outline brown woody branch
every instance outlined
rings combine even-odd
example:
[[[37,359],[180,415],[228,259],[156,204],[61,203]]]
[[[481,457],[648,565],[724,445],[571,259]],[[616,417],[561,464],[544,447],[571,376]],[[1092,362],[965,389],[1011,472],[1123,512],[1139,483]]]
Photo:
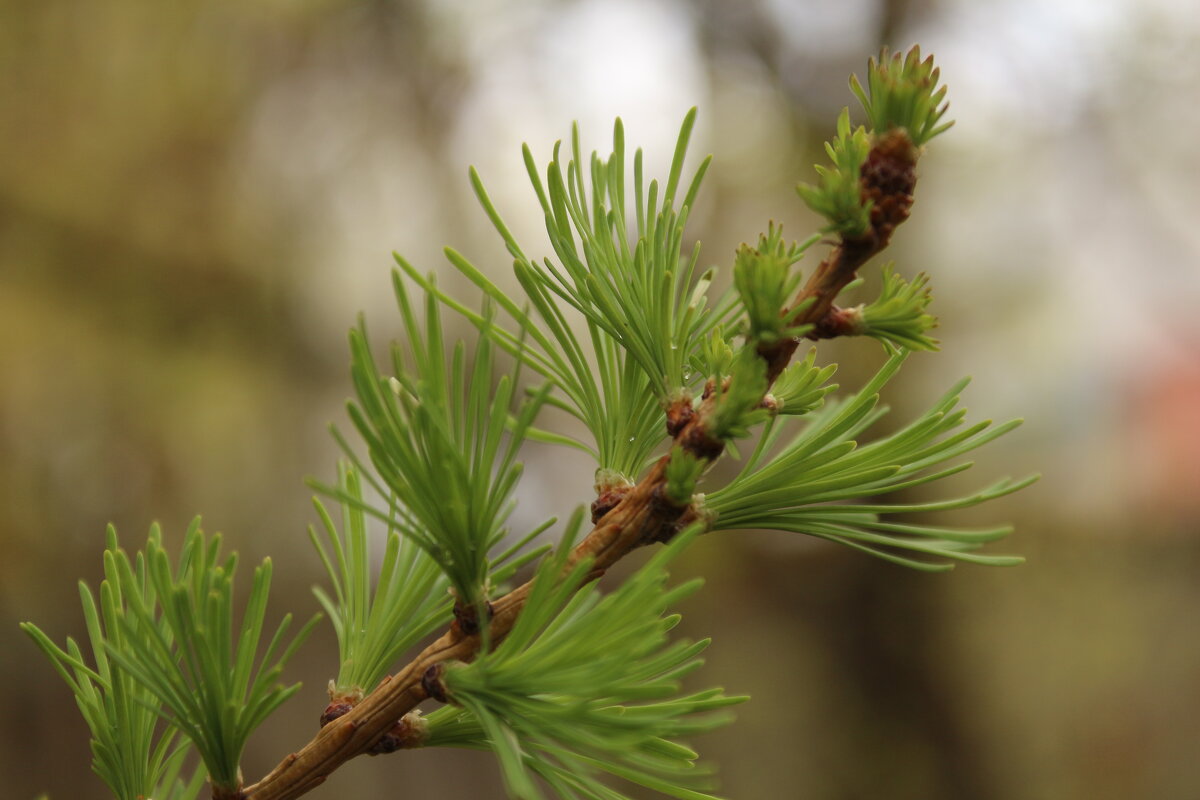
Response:
[[[386,736],[398,737],[397,747],[420,740],[406,726],[405,716],[430,696],[431,682],[425,677],[447,660],[471,661],[482,643],[476,627],[456,621],[449,630],[347,712],[329,720],[306,746],[286,758],[264,778],[242,790],[240,800],[294,800],[317,786],[344,762],[364,753],[391,751],[390,744],[379,746]],[[872,203],[871,226],[863,236],[841,239],[805,284],[788,311],[793,324],[818,327],[834,309],[833,300],[855,276],[858,268],[887,245],[896,226],[908,217],[916,178],[914,168],[918,153],[902,129],[883,134],[875,143],[862,170],[862,193]],[[589,579],[596,579],[627,554],[645,544],[668,539],[680,523],[690,518],[694,510],[664,500],[665,468],[669,456],[664,456],[632,487],[614,487],[593,505],[594,528],[572,551],[565,567],[567,571],[586,558],[593,562]],[[724,445],[707,434],[706,424],[715,403],[715,392],[709,391],[694,411],[689,403],[674,403],[668,410],[668,430],[677,445],[710,463],[720,456]],[[533,587],[530,581],[493,602],[489,631],[492,643],[498,643],[511,631]],[[790,339],[757,350],[767,363],[768,388],[790,361],[800,340]]]

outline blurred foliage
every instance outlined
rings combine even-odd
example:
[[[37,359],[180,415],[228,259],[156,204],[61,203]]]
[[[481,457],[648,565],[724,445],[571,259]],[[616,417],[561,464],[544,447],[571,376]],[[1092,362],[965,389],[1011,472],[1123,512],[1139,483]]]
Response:
[[[1199,651],[1189,611],[1200,601],[1200,332],[1192,314],[1199,246],[1187,209],[1200,165],[1191,142],[1196,110],[1180,102],[1200,74],[1200,23],[1168,0],[1072,11],[1030,4],[531,1],[477,8],[465,3],[0,0],[0,678],[6,711],[0,769],[11,797],[86,797],[98,794],[85,732],[68,694],[19,632],[16,620],[34,618],[57,639],[86,634],[77,618],[75,580],[95,582],[106,522],[138,531],[157,518],[177,532],[199,510],[247,559],[277,564],[274,610],[313,611],[319,562],[301,541],[312,519],[301,477],[334,474],[335,448],[322,431],[349,392],[344,334],[357,310],[387,298],[388,251],[402,249],[424,270],[445,242],[502,273],[508,261],[489,230],[454,223],[473,198],[460,163],[476,162],[498,206],[523,182],[506,119],[559,132],[571,118],[622,116],[641,142],[655,123],[673,132],[685,109],[698,104],[696,151],[715,153],[704,199],[688,224],[705,237],[701,266],[729,264],[748,231],[761,230],[769,209],[793,207],[788,231],[815,227],[791,187],[819,157],[825,122],[841,109],[842,77],[885,43],[904,48],[915,37],[954,76],[956,140],[923,167],[917,212],[892,254],[901,266],[927,271],[939,285],[941,369],[977,378],[967,399],[975,413],[1029,417],[1008,451],[1014,474],[1044,468],[1047,478],[1007,501],[1029,563],[1015,571],[959,571],[936,579],[780,537],[736,543],[722,536],[699,542],[679,568],[709,585],[683,605],[685,635],[713,638],[705,680],[735,685],[756,700],[739,709],[739,726],[710,736],[704,751],[723,764],[723,794],[744,798],[992,798],[1193,797],[1200,775],[1191,750],[1200,736]],[[378,758],[349,769],[311,796],[367,795],[394,786],[398,769],[410,795],[501,797],[488,757]],[[303,694],[248,744],[247,770],[264,770],[314,731],[337,643],[320,632],[297,665]],[[543,467],[543,496],[522,497],[516,515],[543,518],[590,495],[586,459]],[[905,381],[913,409],[934,398],[928,388],[948,381],[917,355]],[[536,242],[543,219],[506,219],[522,242]],[[658,39],[648,44],[631,23],[646,17]],[[909,252],[938,254],[939,262],[906,265]]]

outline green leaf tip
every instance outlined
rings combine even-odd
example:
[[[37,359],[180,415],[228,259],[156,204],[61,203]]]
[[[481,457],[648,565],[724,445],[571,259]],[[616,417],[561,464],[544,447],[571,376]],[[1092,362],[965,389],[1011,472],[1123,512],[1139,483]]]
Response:
[[[78,585],[94,668],[86,663],[82,648],[69,637],[64,651],[33,623],[20,623],[20,627],[47,656],[57,672],[70,687],[91,734],[92,766],[117,800],[137,800],[143,797],[169,797],[173,800],[194,800],[202,787],[205,770],[197,767],[190,781],[181,777],[183,762],[190,752],[186,742],[180,740],[178,727],[160,724],[162,709],[154,694],[139,684],[127,670],[109,656],[112,650],[126,650],[130,644],[121,627],[121,615],[130,601],[153,605],[156,589],[145,581],[145,562],[140,552],[133,563],[119,547],[115,528],[110,524],[106,531],[106,548],[103,559],[105,576],[99,587],[99,603],[83,580]]]
[[[374,360],[364,324],[351,332],[351,369],[358,400],[349,407],[350,418],[366,442],[372,470],[341,440],[346,457],[383,497],[394,498],[394,509],[367,511],[395,528],[423,549],[447,576],[459,601],[469,607],[486,601],[493,551],[507,534],[506,521],[513,508],[513,494],[522,471],[518,454],[552,388],[549,381],[528,394],[519,389],[524,341],[518,336],[508,342],[517,359],[511,372],[495,377],[494,298],[489,297],[473,320],[482,333],[470,359],[461,340],[447,350],[440,312],[442,298],[431,275],[415,279],[424,292],[424,320],[422,325],[405,276],[397,271],[393,281],[405,344],[393,344],[390,375],[385,375]],[[350,492],[335,488],[333,495],[355,502]]]
[[[561,554],[543,563],[527,603],[511,634],[493,650],[466,664],[449,665],[442,676],[452,705],[429,714],[429,745],[490,748],[496,755],[511,796],[533,800],[544,796],[533,777],[539,777],[561,796],[606,800],[625,797],[602,782],[606,774],[678,798],[709,798],[702,791],[708,772],[695,764],[696,752],[675,739],[709,730],[730,720],[725,708],[745,698],[727,696],[719,689],[682,693],[679,679],[698,668],[707,642],[668,641],[667,634],[679,619],[667,609],[700,587],[696,580],[668,589],[666,566],[700,533],[697,525],[682,532],[611,594],[602,596],[594,582],[581,587],[589,565],[580,563],[566,579],[555,581],[563,566]]]
[[[868,63],[866,89],[855,74],[850,77],[850,87],[866,111],[873,135],[881,135],[893,129],[902,129],[906,131],[913,146],[919,148],[952,126],[953,122],[940,123],[949,106],[943,102],[947,91],[945,86],[938,87],[940,73],[931,56],[922,60],[919,46],[914,46],[905,54],[890,54],[887,48],[882,49],[878,61],[872,57]]]
[[[677,445],[672,450],[665,471],[666,482],[664,492],[668,500],[678,507],[686,507],[691,501],[698,481],[706,466],[706,462]]]
[[[832,166],[815,165],[819,180],[817,185],[799,184],[796,188],[801,198],[809,208],[828,220],[822,231],[852,238],[864,235],[870,228],[871,201],[863,197],[860,181],[862,167],[870,151],[870,139],[864,126],[851,129],[848,109],[844,109],[837,120],[837,136],[824,145]]]
[[[895,272],[893,264],[889,263],[883,267],[883,283],[879,297],[871,303],[853,310],[857,316],[856,332],[914,350],[937,351],[939,342],[928,335],[928,331],[938,326],[937,318],[926,311],[933,298],[928,287],[928,275],[920,272],[910,283]]]
[[[367,510],[361,477],[345,464],[339,468],[338,486],[332,490],[341,506],[341,530],[323,504],[315,498],[313,502],[321,522],[322,534],[310,526],[308,535],[329,576],[333,594],[318,587],[313,590],[337,636],[339,648],[339,671],[333,687],[336,695],[351,696],[378,685],[401,655],[420,639],[449,623],[453,601],[448,593],[449,581],[435,561],[410,537],[401,534],[402,511],[392,503],[380,563],[373,563],[377,545],[372,539]]]
[[[713,411],[707,423],[706,433],[716,441],[747,437],[751,428],[767,419],[769,414],[762,401],[767,388],[766,363],[758,354],[750,342],[741,347],[731,364],[728,377],[716,376],[717,393]]]
[[[284,667],[320,617],[316,614],[284,647],[292,616],[285,614],[264,652],[260,652],[270,580],[270,562],[256,569],[252,588],[239,627],[235,629],[233,584],[237,563],[236,553],[221,559],[221,534],[204,535],[197,517],[188,528],[177,565],[173,570],[157,528],[152,529],[145,551],[146,578],[154,596],[140,595],[127,559],[120,566],[120,581],[129,605],[117,615],[124,646],[108,645],[108,655],[159,703],[157,713],[182,732],[197,750],[214,785],[230,791],[240,787],[240,757],[250,733],[300,688],[298,683],[287,687],[278,682]]]
[[[811,348],[804,359],[794,361],[783,370],[771,388],[770,392],[763,400],[769,412],[782,415],[799,416],[814,411],[823,405],[826,395],[838,387],[827,382],[837,370],[836,364],[818,368],[815,363],[817,349]]]
[[[676,393],[695,389],[705,376],[695,363],[710,330],[731,320],[740,309],[730,292],[710,300],[713,271],[699,268],[699,249],[684,240],[684,228],[712,157],[703,158],[689,180],[683,171],[696,115],[693,108],[682,121],[668,175],[663,182],[645,180],[641,150],[636,151],[629,171],[623,123],[615,121],[611,155],[584,157],[578,127],[573,125],[568,156],[558,144],[546,169],[539,168],[528,146],[522,149],[526,169],[546,222],[552,253],[546,259],[527,256],[503,221],[474,170],[470,176],[477,197],[513,259],[514,272],[528,303],[522,308],[460,253],[445,251],[452,265],[484,292],[512,322],[485,325],[481,316],[438,290],[399,257],[400,269],[489,336],[496,346],[522,360],[525,366],[555,383],[552,404],[580,420],[591,434],[591,442],[531,429],[530,437],[579,449],[595,457],[597,467],[636,477],[650,464],[665,436],[663,403]],[[585,333],[571,317],[577,313],[585,320]]]
[[[704,496],[711,530],[752,529],[792,531],[826,539],[904,566],[933,571],[948,569],[954,561],[1001,566],[1017,564],[1014,556],[993,556],[971,552],[985,543],[1009,534],[1008,526],[981,531],[893,521],[891,517],[975,506],[1022,489],[1033,480],[1003,480],[976,492],[946,500],[905,503],[864,502],[859,498],[876,498],[941,480],[968,469],[972,464],[955,460],[1017,427],[1013,422],[995,426],[986,421],[964,426],[965,411],[956,408],[966,381],[960,381],[926,412],[891,435],[860,443],[863,435],[887,410],[879,407],[879,392],[908,356],[908,350],[897,351],[867,385],[844,401],[831,403],[803,418],[804,426],[780,448],[786,427],[779,419],[773,420],[746,466],[733,482]]]
[[[277,682],[283,667],[317,620],[315,616],[280,654],[292,618],[286,615],[263,654],[259,650],[270,579],[270,561],[255,571],[253,588],[238,627],[234,627],[233,589],[236,555],[220,558],[220,535],[204,536],[198,516],[189,526],[177,565],[173,568],[162,546],[162,533],[157,523],[151,527],[145,548],[131,557],[119,547],[115,528],[108,526],[99,604],[84,583],[79,589],[96,669],[87,666],[78,645],[68,638],[66,651],[56,646],[34,625],[22,625],[70,685],[92,733],[94,768],[119,800],[154,796],[190,800],[197,797],[207,775],[215,786],[231,790],[241,785],[238,761],[248,734],[300,686],[284,687]],[[179,734],[199,753],[203,764],[187,781],[180,774],[189,749]]]
[[[784,242],[782,228],[771,222],[767,234],[761,234],[755,248],[743,243],[736,253],[734,269],[734,285],[746,313],[748,328],[746,339],[760,345],[768,346],[787,338],[792,338],[804,334],[804,329],[789,324],[796,311],[784,313],[802,275],[791,268],[815,240],[811,239],[801,244]]]

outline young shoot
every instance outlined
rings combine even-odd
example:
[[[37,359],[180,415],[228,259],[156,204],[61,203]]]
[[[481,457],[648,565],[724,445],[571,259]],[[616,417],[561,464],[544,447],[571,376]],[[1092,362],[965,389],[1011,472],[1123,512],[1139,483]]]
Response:
[[[772,345],[783,339],[797,337],[806,332],[806,328],[792,325],[791,320],[801,308],[788,308],[802,275],[791,268],[818,238],[814,236],[804,243],[786,245],[782,237],[782,228],[771,223],[754,248],[744,244],[736,252],[734,271],[734,285],[746,314],[746,340],[757,345]]]
[[[448,260],[514,321],[517,331],[508,331],[440,292],[439,298],[474,323],[499,346],[557,385],[552,403],[581,421],[591,433],[592,444],[534,429],[529,437],[574,446],[594,456],[598,471],[620,475],[632,482],[640,475],[665,437],[663,405],[697,388],[706,375],[693,364],[709,333],[739,310],[729,292],[710,303],[708,292],[716,271],[698,271],[699,247],[684,254],[684,229],[709,161],[704,159],[685,188],[681,180],[695,115],[694,108],[684,119],[666,182],[644,181],[642,151],[634,154],[630,205],[623,124],[615,122],[612,154],[605,160],[596,153],[584,162],[578,127],[572,128],[571,157],[563,165],[558,144],[542,180],[529,147],[524,148],[525,165],[544,215],[555,258],[529,258],[508,229],[473,169],[470,178],[483,208],[506,244],[528,307],[517,304],[462,255],[447,249]],[[398,256],[401,268],[416,279],[416,271]],[[576,334],[580,318],[587,335]]]
[[[725,696],[719,689],[684,694],[678,680],[703,664],[698,655],[709,642],[668,642],[667,633],[680,619],[665,610],[700,587],[697,579],[667,590],[667,565],[700,531],[695,528],[682,534],[612,593],[602,597],[594,583],[582,585],[590,566],[586,560],[564,575],[565,549],[542,564],[523,612],[509,636],[498,646],[468,664],[450,665],[441,677],[448,701],[459,710],[431,715],[429,743],[491,748],[496,754],[511,797],[534,800],[544,797],[532,776],[539,776],[562,797],[621,798],[625,795],[599,781],[604,773],[676,798],[695,800],[711,797],[693,787],[706,785],[708,772],[695,766],[696,753],[676,740],[729,722],[728,715],[711,712],[746,698]]]
[[[828,384],[829,379],[836,373],[837,366],[832,364],[824,367],[815,366],[816,348],[811,348],[804,359],[791,363],[781,373],[771,388],[770,392],[764,399],[764,403],[769,411],[775,414],[791,416],[800,416],[811,412],[823,406],[826,395],[838,388],[837,384]]]
[[[972,551],[1011,532],[1010,525],[976,530],[933,525],[899,523],[883,517],[970,507],[1013,492],[1035,481],[1036,476],[1019,481],[1002,480],[978,492],[941,501],[885,504],[864,502],[861,498],[875,497],[928,484],[970,468],[971,461],[941,466],[1016,428],[1019,419],[994,427],[989,420],[961,429],[966,411],[955,408],[967,381],[960,381],[929,410],[897,432],[860,446],[857,439],[887,411],[878,407],[879,392],[908,356],[907,352],[896,352],[865,387],[842,403],[827,404],[822,410],[804,418],[806,425],[775,455],[767,457],[786,429],[774,421],[740,474],[729,485],[706,494],[706,510],[715,516],[710,530],[755,529],[787,530],[832,540],[902,565],[928,570],[949,569],[953,560],[994,565],[1011,565],[1023,561],[1016,557],[977,554]]]
[[[824,147],[833,166],[815,165],[820,181],[817,185],[799,184],[796,189],[801,198],[810,209],[827,220],[823,233],[834,233],[850,238],[862,236],[870,228],[870,202],[863,198],[860,184],[862,167],[870,149],[870,139],[864,127],[851,128],[848,109],[843,109],[837,121],[837,136]]]
[[[868,117],[872,134],[880,135],[897,128],[905,131],[913,146],[919,148],[952,126],[954,121],[939,124],[949,105],[943,102],[947,90],[945,86],[938,87],[940,70],[934,66],[933,57],[929,56],[922,61],[919,47],[915,46],[906,53],[889,54],[887,49],[881,50],[878,62],[873,58],[869,60],[867,75],[867,88],[863,87],[856,75],[850,77],[850,87],[861,103]]]
[[[889,263],[883,267],[883,284],[879,297],[871,303],[854,310],[857,320],[856,333],[873,337],[896,346],[916,350],[937,351],[937,340],[929,336],[927,332],[938,325],[937,319],[926,310],[932,299],[928,284],[928,276],[921,272],[910,282],[905,280],[894,271],[893,265]]]
[[[99,588],[99,603],[84,581],[78,585],[92,658],[89,666],[78,643],[68,637],[64,651],[33,623],[21,623],[21,627],[45,654],[71,689],[91,733],[92,766],[117,800],[142,800],[148,797],[196,800],[206,778],[203,768],[194,769],[191,779],[185,781],[180,773],[189,751],[186,741],[180,741],[178,728],[163,720],[162,706],[155,693],[137,681],[110,653],[119,651],[126,659],[134,658],[131,638],[155,636],[170,642],[173,636],[164,617],[153,622],[153,632],[135,629],[131,635],[121,623],[131,593],[137,593],[139,604],[153,608],[157,599],[155,584],[147,579],[145,554],[138,551],[134,564],[119,546],[116,530],[111,525],[107,528],[103,579]],[[151,540],[161,541],[161,533],[156,525],[150,532]]]
[[[366,691],[378,685],[402,655],[422,639],[448,623],[452,617],[453,599],[448,592],[449,581],[442,569],[414,539],[401,533],[402,518],[399,509],[392,506],[393,521],[387,526],[382,561],[375,566],[371,530],[359,475],[345,466],[339,471],[338,496],[342,498],[341,531],[321,501],[313,499],[322,524],[323,536],[310,526],[309,535],[329,576],[334,594],[316,586],[313,591],[333,626],[339,643],[339,672],[330,687],[331,703],[356,703]],[[524,546],[554,522],[553,518],[493,560],[489,586],[501,586],[520,567],[545,551]]]
[[[178,562],[173,568],[156,526],[151,532],[144,555],[138,553],[136,572],[127,559],[113,558],[126,603],[115,615],[125,645],[109,648],[109,657],[154,697],[159,713],[189,739],[203,761],[216,794],[235,797],[241,786],[240,758],[247,738],[269,715],[300,688],[300,684],[285,686],[278,682],[284,667],[318,620],[317,614],[287,643],[292,616],[286,614],[264,649],[260,652],[273,565],[269,559],[255,569],[252,588],[239,625],[235,625],[233,585],[237,564],[237,553],[221,559],[221,534],[205,537],[197,517],[187,531]],[[153,594],[136,590],[144,582],[153,586]]]
[[[549,395],[549,384],[520,398],[519,362],[512,373],[495,380],[492,338],[481,334],[469,363],[463,342],[458,342],[447,360],[438,298],[433,292],[425,292],[425,326],[420,325],[402,276],[396,274],[394,284],[406,345],[393,345],[393,375],[382,375],[369,348],[365,324],[351,332],[352,372],[359,402],[349,405],[350,418],[366,442],[379,495],[395,499],[386,511],[366,504],[343,491],[333,489],[334,497],[367,510],[422,548],[449,579],[460,613],[478,614],[489,599],[493,552],[508,534],[505,523],[514,506],[512,495],[523,468],[516,458],[536,416]],[[367,475],[349,445],[343,445],[348,457]]]

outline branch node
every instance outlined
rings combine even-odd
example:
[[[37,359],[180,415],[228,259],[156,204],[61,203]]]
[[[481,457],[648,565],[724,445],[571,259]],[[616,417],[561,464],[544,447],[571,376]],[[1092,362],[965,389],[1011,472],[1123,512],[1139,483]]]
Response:
[[[634,484],[626,477],[615,470],[609,469],[601,469],[597,471],[594,487],[597,497],[590,505],[591,519],[593,526],[616,507],[628,495]]]
[[[642,546],[658,543],[668,544],[686,525],[683,519],[696,519],[691,512],[691,503],[680,506],[670,499],[665,490],[665,485],[661,484],[654,487],[650,495],[650,502],[653,513],[653,519],[658,523],[644,532],[638,544]]]
[[[442,703],[448,703],[445,684],[442,679],[446,668],[441,661],[430,666],[423,674],[421,680],[422,688],[430,698]]]
[[[366,751],[367,755],[373,756],[393,753],[402,749],[411,749],[422,746],[428,737],[428,722],[418,709],[406,714],[399,720],[378,740]]]
[[[350,712],[354,707],[352,703],[341,701],[343,702],[332,702],[327,705],[320,717],[320,727],[324,727],[336,719]]]
[[[454,625],[463,636],[476,636],[480,630],[480,624],[478,607],[473,604],[456,603],[453,610],[454,618]],[[494,608],[492,602],[484,601],[486,621],[490,622],[494,614]]]
[[[606,490],[591,503],[590,510],[593,525],[600,521],[622,501],[629,492],[631,487],[625,486]]]
[[[814,324],[813,329],[806,334],[807,338],[814,340],[860,335],[862,331],[862,307],[842,308],[834,305],[827,314]]]
[[[691,420],[695,413],[690,396],[683,396],[671,403],[666,412],[666,427],[668,434],[675,439]]]
[[[715,461],[724,451],[725,445],[723,441],[710,436],[704,426],[695,419],[683,429],[677,439],[679,446],[697,457],[709,462]]]

